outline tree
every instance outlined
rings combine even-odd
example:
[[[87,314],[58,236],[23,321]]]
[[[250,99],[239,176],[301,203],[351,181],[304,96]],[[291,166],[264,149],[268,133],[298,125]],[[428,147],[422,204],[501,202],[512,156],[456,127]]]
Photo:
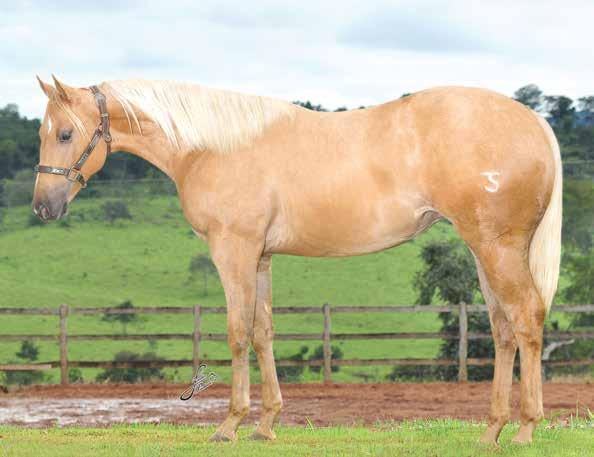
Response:
[[[585,97],[580,97],[578,100],[578,108],[582,111],[587,111],[594,112],[594,96],[583,96]]]
[[[127,327],[129,323],[137,321],[138,317],[136,313],[124,313],[120,314],[110,313],[105,313],[102,320],[106,322],[118,322],[122,324],[123,330],[123,334],[126,335],[127,333]],[[135,305],[129,300],[127,300],[116,306],[117,309],[128,310],[133,310]]]
[[[564,259],[567,274],[570,280],[570,285],[565,288],[563,292],[563,296],[568,303],[585,304],[594,303],[594,250],[591,249],[588,254],[576,254]],[[579,318],[589,315],[586,313],[579,313],[574,317]],[[594,321],[591,315],[589,325],[594,327]]]
[[[531,109],[538,111],[541,107],[543,100],[543,93],[537,85],[533,84],[529,84],[519,88],[514,93],[513,98],[517,101],[525,105]]]
[[[210,258],[207,254],[198,254],[191,259],[189,269],[191,277],[198,273],[201,273],[203,277],[203,296],[207,296],[207,286],[208,276],[216,274],[217,270]]]
[[[544,96],[546,110],[549,114],[549,118],[554,128],[562,134],[567,135],[573,127],[575,110],[572,99],[562,95],[560,96]]]
[[[38,159],[40,140],[38,134],[40,123],[39,119],[34,119],[30,120],[19,115],[18,108],[16,104],[9,104],[0,109],[0,162],[2,165],[0,168],[0,179],[5,178],[12,178],[15,172],[22,169],[32,169]]]
[[[570,179],[563,182],[563,220],[562,233],[564,250],[568,253],[575,250],[579,251],[584,254],[590,251],[594,245],[593,240],[592,228],[594,225],[594,213],[591,211],[594,206],[594,194],[591,181],[587,180]]]
[[[23,169],[16,172],[13,179],[4,180],[2,196],[2,206],[10,207],[12,206],[27,205],[31,203],[33,196],[35,178],[33,169]]]
[[[324,112],[329,111],[320,104],[316,105],[312,104],[309,100],[305,102],[298,101],[294,101],[293,104],[297,105],[310,110]]]
[[[562,295],[566,303],[585,304],[594,302],[594,250],[591,249],[588,253],[574,253],[564,256],[564,269],[571,283],[563,290]],[[591,359],[594,353],[594,341],[585,339],[575,339],[557,347],[550,359],[564,360]],[[577,313],[572,316],[568,330],[573,331],[592,331],[594,327],[594,313]],[[590,366],[569,366],[548,368],[547,372],[551,373],[554,369],[554,373],[578,375],[590,373]]]

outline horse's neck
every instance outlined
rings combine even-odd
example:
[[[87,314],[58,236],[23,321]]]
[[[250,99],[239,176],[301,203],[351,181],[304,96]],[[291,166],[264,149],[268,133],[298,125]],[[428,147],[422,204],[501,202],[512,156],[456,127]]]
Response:
[[[169,142],[163,132],[152,124],[143,125],[143,131],[148,130],[141,135],[121,132],[117,132],[114,136],[114,143],[111,149],[130,153],[139,157],[147,161],[169,176],[172,180],[176,181],[187,158],[188,153],[180,150],[175,150]]]

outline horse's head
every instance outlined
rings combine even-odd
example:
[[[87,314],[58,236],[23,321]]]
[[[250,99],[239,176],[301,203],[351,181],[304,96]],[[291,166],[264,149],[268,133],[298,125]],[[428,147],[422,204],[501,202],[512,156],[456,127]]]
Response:
[[[33,200],[33,211],[44,221],[58,219],[66,214],[68,204],[85,185],[87,180],[102,168],[105,162],[109,148],[109,126],[107,118],[102,122],[103,107],[98,109],[99,102],[98,95],[87,89],[73,88],[61,83],[54,77],[55,87],[38,79],[41,87],[48,99],[45,115],[39,133],[41,142],[39,162]]]

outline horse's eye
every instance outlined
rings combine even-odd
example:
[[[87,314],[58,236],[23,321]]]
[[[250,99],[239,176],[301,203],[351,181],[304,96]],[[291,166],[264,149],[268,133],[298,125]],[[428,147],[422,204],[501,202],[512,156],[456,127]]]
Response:
[[[70,129],[66,130],[61,130],[59,133],[58,138],[61,143],[67,143],[71,141],[72,137],[72,130]]]

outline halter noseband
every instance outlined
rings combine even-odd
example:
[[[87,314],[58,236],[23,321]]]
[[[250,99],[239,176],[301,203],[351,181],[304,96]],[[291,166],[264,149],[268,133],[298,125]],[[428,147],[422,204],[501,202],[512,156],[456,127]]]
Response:
[[[37,164],[33,170],[37,173],[49,173],[63,176],[69,181],[78,182],[83,188],[87,186],[86,181],[81,172],[82,167],[102,137],[105,142],[107,147],[107,154],[111,154],[111,144],[112,138],[109,129],[110,124],[107,110],[105,94],[101,93],[98,87],[94,85],[89,87],[94,96],[100,112],[100,122],[93,135],[89,143],[79,158],[70,168],[65,168]]]

